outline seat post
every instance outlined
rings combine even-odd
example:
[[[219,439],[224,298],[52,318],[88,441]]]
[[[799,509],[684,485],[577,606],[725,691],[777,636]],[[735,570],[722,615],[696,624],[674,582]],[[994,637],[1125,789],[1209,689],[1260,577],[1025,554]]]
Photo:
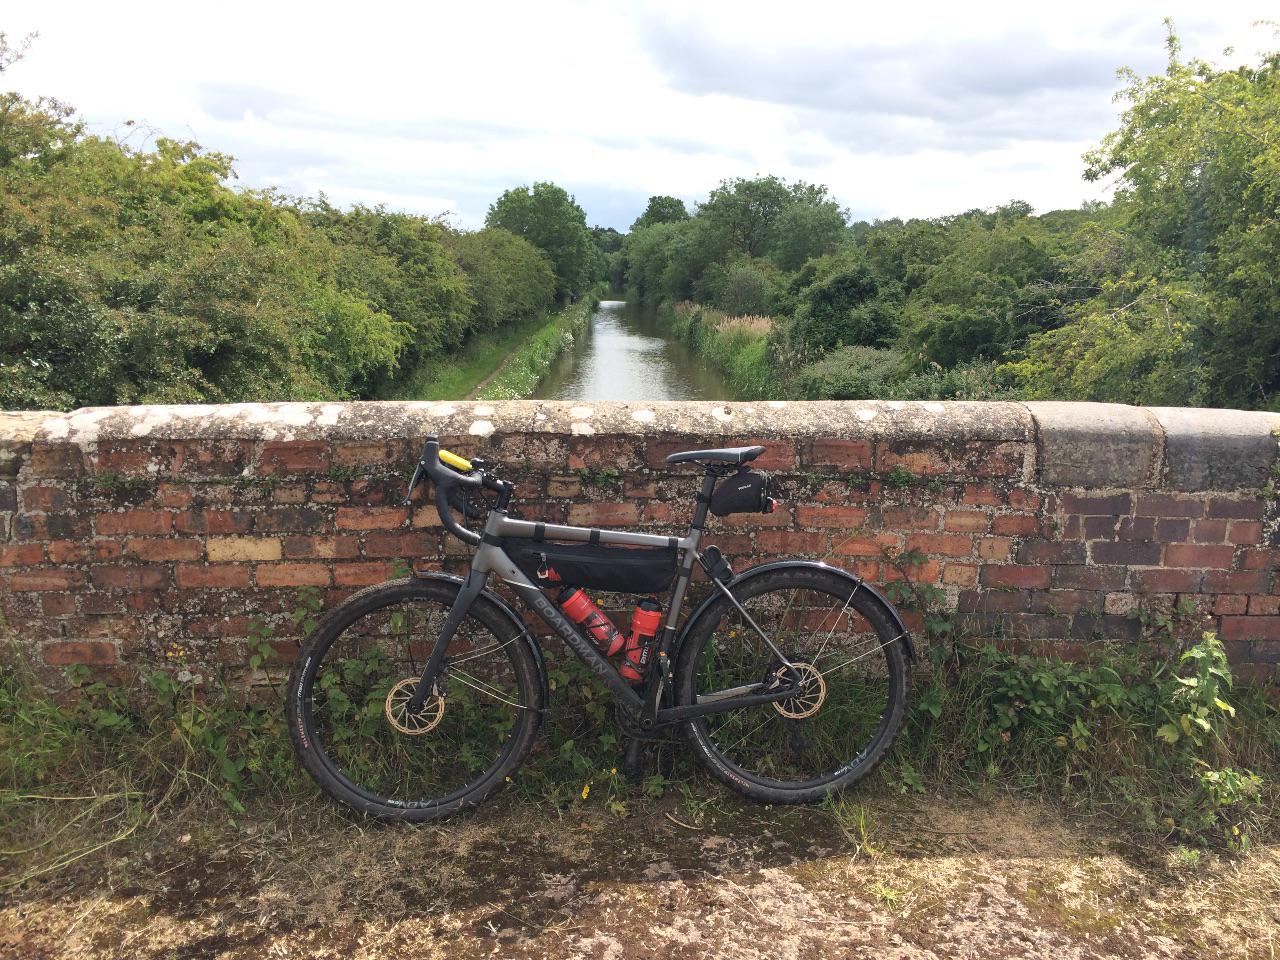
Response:
[[[708,467],[705,474],[701,490],[697,498],[694,516],[691,523],[691,528],[701,531],[704,527],[708,511],[710,498],[718,475],[712,468]]]

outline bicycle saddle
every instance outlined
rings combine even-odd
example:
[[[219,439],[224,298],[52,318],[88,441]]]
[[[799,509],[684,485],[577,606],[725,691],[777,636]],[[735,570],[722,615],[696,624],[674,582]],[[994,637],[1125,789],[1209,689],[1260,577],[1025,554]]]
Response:
[[[674,464],[686,462],[710,462],[740,464],[750,462],[764,452],[765,447],[760,445],[678,452],[666,456],[666,464]]]

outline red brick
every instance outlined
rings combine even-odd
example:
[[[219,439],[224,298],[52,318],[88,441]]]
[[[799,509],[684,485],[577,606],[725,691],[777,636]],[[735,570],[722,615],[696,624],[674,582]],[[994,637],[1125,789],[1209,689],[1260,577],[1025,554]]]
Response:
[[[1086,562],[1085,545],[1077,541],[1061,541],[1029,539],[1022,542],[1017,549],[1017,559],[1020,564],[1082,564]]]
[[[1250,597],[1243,595],[1230,595],[1224,594],[1216,597],[1212,609],[1213,614],[1217,616],[1228,615],[1244,615],[1248,609]],[[1259,613],[1266,612],[1280,612],[1280,611],[1255,611]]]
[[[395,465],[408,459],[410,455],[406,446],[401,441],[359,442],[345,441],[334,445],[331,456],[334,466],[349,467],[384,465]]]
[[[1208,501],[1206,515],[1212,518],[1219,518],[1253,520],[1261,520],[1265,512],[1263,502],[1259,499],[1241,499],[1213,498]]]
[[[1268,615],[1273,616],[1280,615],[1280,596],[1255,595],[1248,598],[1248,614],[1253,615]],[[1219,597],[1217,601],[1221,602],[1226,597]],[[1223,609],[1222,613],[1229,612]],[[1218,612],[1216,606],[1214,612]],[[1242,611],[1229,611],[1233,612],[1244,612]]]
[[[46,644],[43,648],[42,653],[45,662],[52,665],[109,665],[117,663],[117,652],[113,643],[102,641],[63,641]]]
[[[886,549],[900,549],[904,540],[899,536],[891,533],[880,533],[871,535],[864,535],[846,538],[834,537],[831,554],[847,556],[881,557]]]
[[[189,539],[157,538],[155,539],[129,539],[126,544],[125,552],[144,561],[157,562],[180,560],[187,561],[200,559],[202,546],[199,540]]]
[[[905,578],[918,583],[937,583],[941,576],[941,564],[936,560],[927,558],[924,562],[915,564],[904,564],[902,571],[893,565],[886,565],[885,581],[899,581],[904,579],[903,570],[905,570]]]
[[[330,582],[330,571],[327,565],[320,563],[303,563],[281,562],[282,563],[258,564],[255,569],[255,576],[258,587],[328,586]]]
[[[60,487],[48,486],[27,486],[22,491],[22,500],[25,510],[31,512],[44,512],[62,510],[68,508],[69,500],[67,492]]]
[[[1039,495],[1023,489],[1016,488],[1009,491],[1008,502],[1010,507],[1017,510],[1036,511],[1040,509],[1042,501]]]
[[[1194,543],[1209,544],[1221,544],[1226,540],[1227,528],[1228,524],[1226,520],[1220,519],[1197,519],[1191,527],[1190,538]]]
[[[1007,538],[995,537],[978,538],[977,545],[977,554],[980,559],[991,561],[1002,561],[1008,559],[1011,554],[1013,541]]]
[[[15,571],[10,578],[10,588],[17,592],[59,591],[77,589],[85,584],[84,574],[79,570],[64,568],[47,568],[37,570]]]
[[[94,583],[99,589],[141,590],[148,591],[165,589],[169,584],[168,571],[164,566],[104,566],[94,568],[91,575]]]
[[[1030,594],[1022,590],[965,590],[959,595],[956,609],[963,614],[979,612],[988,613],[1013,613],[1026,611]]]
[[[1083,495],[1071,493],[1062,493],[1060,500],[1061,512],[1071,514],[1115,516],[1132,513],[1133,497],[1127,493],[1108,495]]]
[[[364,555],[369,558],[404,558],[421,556],[430,553],[435,553],[437,544],[433,535],[425,534],[388,534],[374,535],[370,534],[364,539]]]
[[[143,509],[136,509],[113,513],[99,513],[96,518],[95,527],[98,534],[106,536],[121,534],[164,534],[172,531],[174,514],[169,512]]]
[[[722,518],[718,518],[718,523],[728,528],[735,529],[750,529],[791,527],[795,524],[790,507],[784,503],[778,505],[771,514],[749,513],[735,514]]]
[[[194,496],[189,485],[184,484],[160,483],[156,490],[154,501],[158,506],[167,507],[188,507],[194,502]]]
[[[335,584],[339,586],[363,586],[375,584],[391,579],[395,574],[395,565],[391,563],[339,563],[334,565],[333,575]]]
[[[641,513],[640,504],[633,502],[600,502],[596,503],[574,503],[569,506],[569,524],[581,526],[622,525],[639,522]]]
[[[1230,525],[1227,539],[1230,543],[1240,545],[1251,545],[1260,543],[1262,538],[1262,524],[1257,521],[1234,521]]]
[[[249,564],[217,564],[209,565],[179,564],[175,570],[178,587],[185,589],[194,589],[215,588],[220,589],[249,587]]]
[[[84,472],[84,461],[80,447],[74,444],[60,444],[33,443],[31,448],[30,465],[33,476],[54,478],[78,476]]]
[[[1228,641],[1250,640],[1255,638],[1270,639],[1280,638],[1280,616],[1226,616],[1221,619],[1220,633],[1223,640]]]
[[[329,469],[330,455],[329,443],[321,441],[278,441],[264,443],[256,472],[260,474],[269,474],[324,471]]]
[[[796,523],[801,526],[845,528],[859,527],[866,521],[867,511],[861,507],[843,506],[815,506],[801,505],[796,507]]]
[[[37,565],[44,561],[44,546],[38,542],[26,544],[0,545],[0,568]]]
[[[1145,493],[1138,496],[1134,511],[1135,515],[1142,516],[1199,518],[1204,514],[1204,501],[1188,497],[1166,494]]]
[[[872,465],[872,446],[868,440],[818,439],[810,442],[803,448],[802,461],[806,466],[821,467],[835,467],[841,469],[854,469],[869,470]]]
[[[999,535],[1018,536],[1033,536],[1041,530],[1041,523],[1037,517],[1030,515],[1008,514],[1010,515],[997,515],[992,520],[992,532]]]
[[[974,484],[966,484],[961,501],[967,505],[986,506],[996,506],[1004,504],[1005,498],[999,491],[992,487]]]
[[[1199,593],[1204,574],[1199,570],[1151,568],[1132,572],[1133,588],[1136,592],[1151,593]]]
[[[74,594],[64,593],[44,593],[41,597],[41,607],[43,614],[47,617],[63,617],[73,615],[76,610],[76,599]]]
[[[251,459],[253,445],[251,441],[226,439],[204,439],[174,443],[173,448],[174,452],[171,469],[174,474],[221,477],[242,475]]]
[[[1173,567],[1185,567],[1230,569],[1234,562],[1234,547],[1230,545],[1170,544],[1165,549],[1165,565]]]
[[[1270,570],[1280,565],[1280,552],[1268,549],[1247,549],[1241,550],[1241,568],[1245,570]]]
[[[972,586],[977,583],[979,567],[975,564],[951,562],[944,565],[942,572],[942,583],[961,586]]]
[[[945,529],[949,531],[968,532],[986,532],[990,522],[990,516],[983,511],[971,510],[948,510],[945,516]]]
[[[1048,588],[1050,581],[1050,568],[1042,566],[989,565],[983,567],[981,573],[981,582],[985,585],[993,587]]]
[[[767,530],[759,532],[756,536],[756,545],[758,552],[770,556],[783,557],[795,554],[815,556],[824,555],[827,551],[829,539],[827,534],[814,532],[804,532],[785,530]]]
[[[394,529],[403,525],[408,517],[408,511],[403,508],[381,507],[346,507],[338,509],[334,526],[340,529],[371,530]]]
[[[913,534],[906,538],[905,547],[906,551],[919,550],[926,554],[956,557],[968,557],[973,555],[974,547],[972,537],[950,534]]]
[[[941,513],[933,507],[922,507],[908,506],[896,507],[884,506],[881,511],[881,525],[886,528],[936,530],[940,527]]]
[[[253,514],[246,510],[230,509],[203,508],[183,512],[176,515],[175,525],[178,532],[191,534],[204,533],[218,535],[245,533],[251,528]]]
[[[1090,557],[1095,564],[1104,565],[1131,565],[1154,566],[1160,564],[1161,544],[1151,543],[1139,541],[1091,541],[1089,545]]]
[[[1207,570],[1204,574],[1201,590],[1206,593],[1263,593],[1267,591],[1269,575],[1267,571],[1245,571]]]
[[[1072,565],[1060,565],[1053,568],[1052,580],[1054,588],[1079,589],[1113,592],[1124,588],[1128,574],[1127,568],[1120,567]]]

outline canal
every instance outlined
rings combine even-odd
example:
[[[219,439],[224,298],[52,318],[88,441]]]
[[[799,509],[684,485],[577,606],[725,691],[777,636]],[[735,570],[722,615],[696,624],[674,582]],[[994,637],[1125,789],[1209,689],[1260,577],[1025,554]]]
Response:
[[[587,332],[554,363],[533,393],[533,398],[589,401],[610,400],[639,401],[729,398],[727,383],[684,343],[663,335],[653,310],[623,301],[601,301],[593,315]]]

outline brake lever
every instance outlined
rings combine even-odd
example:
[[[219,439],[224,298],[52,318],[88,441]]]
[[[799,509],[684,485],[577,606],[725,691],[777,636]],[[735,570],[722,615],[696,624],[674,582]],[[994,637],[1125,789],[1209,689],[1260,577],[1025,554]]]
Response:
[[[420,482],[424,472],[424,469],[421,458],[416,465],[402,504],[409,507],[412,502],[413,493]]]

